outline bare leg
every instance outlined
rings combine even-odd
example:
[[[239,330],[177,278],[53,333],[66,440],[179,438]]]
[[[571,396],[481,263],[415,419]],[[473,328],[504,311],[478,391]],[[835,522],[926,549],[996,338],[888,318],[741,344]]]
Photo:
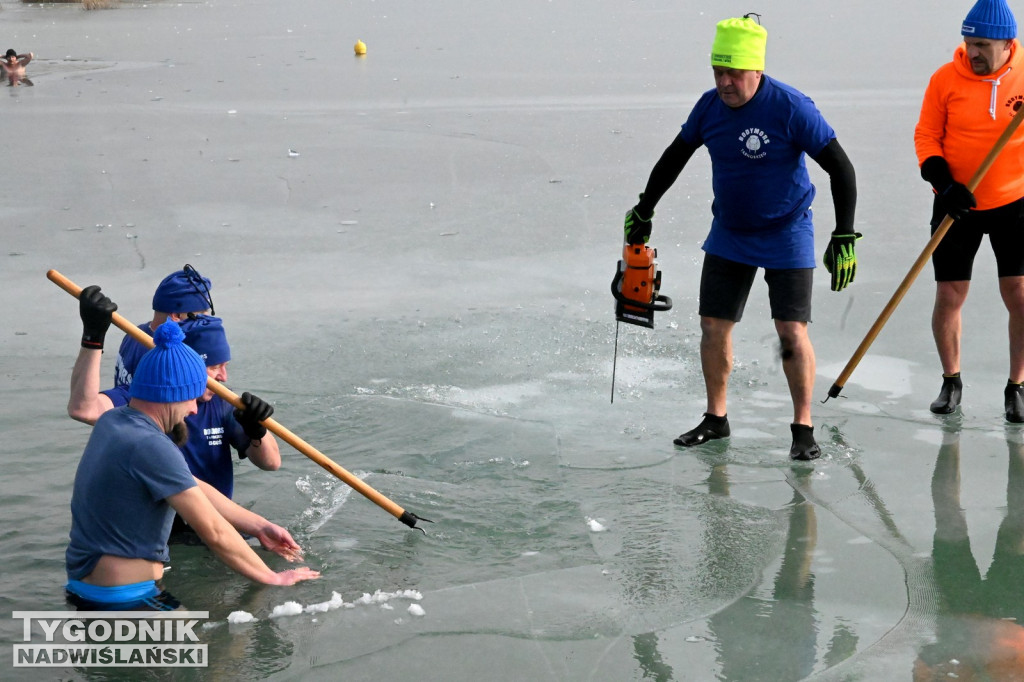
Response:
[[[701,362],[707,396],[707,413],[718,416],[725,416],[727,412],[727,383],[732,367],[733,356],[731,335],[735,321],[701,316],[702,334],[700,348]]]
[[[731,435],[727,417],[727,383],[732,367],[732,351],[731,332],[736,323],[729,320],[701,316],[702,335],[700,348],[702,369],[705,381],[707,400],[707,410],[701,422],[694,428],[675,439],[674,445],[688,447],[698,445]]]
[[[1024,389],[1020,385],[1024,377],[1024,277],[1013,276],[999,278],[999,286],[1001,295],[1009,314],[1008,326],[1010,353],[1010,370],[1008,382],[1004,392],[1004,406],[1006,420],[1012,423],[1024,423]]]
[[[954,374],[960,371],[961,312],[971,283],[967,280],[948,282],[937,282],[936,294],[932,318],[932,330],[944,374]]]
[[[1009,380],[1014,383],[1021,383],[1024,379],[1024,277],[1004,277],[999,279],[999,285],[1001,296],[1009,314],[1008,330],[1009,334],[1010,367]]]
[[[793,403],[794,413],[793,423],[812,426],[811,409],[811,401],[816,371],[816,362],[813,348],[808,335],[807,322],[789,322],[776,320],[775,324],[782,348],[783,369],[787,379]]]

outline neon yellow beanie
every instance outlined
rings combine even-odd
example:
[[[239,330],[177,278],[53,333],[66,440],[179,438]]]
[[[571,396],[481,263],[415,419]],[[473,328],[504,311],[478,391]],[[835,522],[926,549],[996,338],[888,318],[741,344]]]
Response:
[[[711,54],[711,65],[734,69],[764,71],[765,65],[767,30],[750,18],[730,18],[718,22]]]

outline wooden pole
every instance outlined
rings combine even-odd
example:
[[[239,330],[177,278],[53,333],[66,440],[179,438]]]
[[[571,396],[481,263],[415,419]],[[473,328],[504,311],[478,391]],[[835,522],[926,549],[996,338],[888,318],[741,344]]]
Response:
[[[941,222],[921,253],[854,353],[844,369],[829,390],[827,399],[838,397],[846,382],[911,286],[954,221],[948,214]],[[965,185],[973,193],[1013,134],[1024,120],[1024,106],[1021,106],[985,158],[967,185]]]
[[[265,427],[294,448],[408,526],[423,531],[415,525],[417,520],[430,521],[405,510],[339,465],[271,417],[261,422]],[[112,315],[112,322],[131,337],[148,348],[152,348],[154,343],[152,338],[115,311]],[[207,377],[207,387],[219,396],[237,408],[245,409],[240,397],[212,377]],[[76,298],[80,297],[82,289],[57,271],[52,269],[47,272],[47,278]]]

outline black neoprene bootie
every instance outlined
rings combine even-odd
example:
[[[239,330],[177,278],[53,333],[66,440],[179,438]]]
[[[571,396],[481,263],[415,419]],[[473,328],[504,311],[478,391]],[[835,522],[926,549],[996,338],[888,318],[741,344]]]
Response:
[[[930,404],[930,412],[937,414],[950,414],[954,412],[961,403],[962,389],[962,383],[959,372],[952,375],[943,375],[943,383],[938,397]]]
[[[810,461],[819,458],[821,453],[819,447],[814,438],[813,431],[813,427],[801,424],[791,424],[791,429],[793,440],[790,452],[791,459],[802,461]]]
[[[688,447],[701,444],[708,441],[728,437],[731,433],[728,421],[727,415],[719,416],[705,413],[701,422],[698,426],[674,439],[674,445]]]
[[[1024,423],[1024,386],[1008,381],[1006,388],[1004,390],[1004,404],[1006,421],[1013,423]]]

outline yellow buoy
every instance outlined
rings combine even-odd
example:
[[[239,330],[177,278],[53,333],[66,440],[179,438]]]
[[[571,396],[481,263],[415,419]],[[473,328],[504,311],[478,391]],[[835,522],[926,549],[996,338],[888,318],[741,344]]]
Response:
[[[361,56],[366,54],[366,46],[364,42],[359,40],[355,43],[354,50],[355,54]]]

